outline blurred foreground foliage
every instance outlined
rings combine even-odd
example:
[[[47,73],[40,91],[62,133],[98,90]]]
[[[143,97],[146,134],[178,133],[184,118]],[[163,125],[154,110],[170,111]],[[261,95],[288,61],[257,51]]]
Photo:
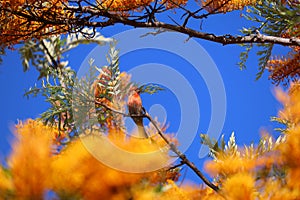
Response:
[[[210,147],[212,160],[206,162],[205,169],[213,178],[214,183],[218,185],[220,189],[217,193],[204,185],[197,185],[185,184],[178,186],[176,182],[180,175],[180,168],[165,167],[151,172],[139,173],[122,172],[111,168],[96,159],[89,150],[89,146],[93,146],[96,141],[93,137],[108,137],[111,142],[129,152],[150,153],[157,150],[161,153],[154,157],[149,161],[134,164],[139,165],[146,163],[153,165],[163,163],[170,159],[164,141],[159,137],[152,137],[152,139],[139,139],[132,137],[127,137],[125,132],[116,131],[113,127],[109,127],[109,136],[98,133],[92,133],[88,130],[80,137],[71,141],[60,153],[55,150],[58,137],[62,138],[67,136],[56,127],[45,125],[40,121],[30,119],[24,122],[19,122],[15,129],[16,138],[12,145],[12,152],[7,161],[7,166],[0,167],[0,189],[1,199],[42,199],[49,195],[49,191],[59,199],[300,199],[300,168],[298,160],[300,153],[300,101],[300,84],[293,84],[287,93],[276,89],[276,96],[283,105],[283,109],[279,111],[278,118],[288,123],[285,129],[277,139],[265,134],[257,145],[252,144],[241,147],[237,146],[233,133],[227,143],[222,138],[220,142],[212,141],[202,134],[202,142]],[[116,160],[120,160],[120,164],[133,161],[124,159],[121,154],[110,155],[112,152],[107,149],[96,146],[99,151],[106,152]]]

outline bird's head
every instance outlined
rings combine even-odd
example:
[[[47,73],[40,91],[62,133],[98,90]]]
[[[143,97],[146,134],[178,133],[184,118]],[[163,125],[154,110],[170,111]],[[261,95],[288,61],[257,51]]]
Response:
[[[130,89],[130,93],[135,93],[140,94],[141,93],[141,89],[134,85],[132,85]]]

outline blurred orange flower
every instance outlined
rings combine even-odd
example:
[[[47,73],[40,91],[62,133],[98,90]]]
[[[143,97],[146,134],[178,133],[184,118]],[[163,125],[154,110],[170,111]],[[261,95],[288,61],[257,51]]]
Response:
[[[13,151],[11,155],[8,160],[9,165],[11,170],[13,180],[13,184],[15,191],[16,196],[22,199],[42,199],[45,191],[50,186],[49,174],[51,174],[51,168],[49,167],[51,164],[51,151],[52,139],[55,129],[44,125],[40,122],[32,120],[28,120],[25,124],[18,123],[15,135],[17,140],[13,144]]]

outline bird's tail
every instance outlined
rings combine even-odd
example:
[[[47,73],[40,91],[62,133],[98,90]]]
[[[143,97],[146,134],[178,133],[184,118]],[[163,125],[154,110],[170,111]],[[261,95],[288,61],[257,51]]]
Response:
[[[143,120],[139,119],[140,120],[135,120],[138,130],[138,136],[141,138],[147,138],[149,137],[145,130],[143,123]]]

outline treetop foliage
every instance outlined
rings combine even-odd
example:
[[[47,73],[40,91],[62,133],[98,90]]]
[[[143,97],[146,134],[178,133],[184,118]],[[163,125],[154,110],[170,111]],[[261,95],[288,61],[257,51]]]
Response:
[[[0,23],[1,25],[0,30],[2,35],[0,40],[1,44],[8,46],[33,38],[38,39],[55,34],[67,33],[68,29],[68,25],[64,22],[66,18],[72,18],[71,13],[68,11],[64,10],[67,1],[56,0],[50,1],[39,1],[33,0],[27,1],[21,0],[11,1],[1,0],[0,3],[1,7],[0,12]],[[45,21],[41,21],[42,18]],[[48,23],[51,21],[53,23]]]
[[[28,48],[35,48],[34,51],[40,51],[37,49],[42,47],[36,47],[33,43],[44,38],[49,38],[49,36],[67,33],[74,33],[87,38],[95,38],[97,34],[97,28],[102,28],[115,25],[120,23],[132,27],[156,28],[160,32],[171,30],[185,34],[189,37],[193,37],[223,44],[237,44],[245,46],[245,52],[241,52],[239,66],[245,68],[248,54],[254,45],[259,47],[257,54],[259,58],[259,71],[257,77],[261,77],[266,68],[270,73],[270,78],[277,84],[284,83],[288,84],[289,80],[292,80],[298,76],[297,63],[299,52],[300,41],[299,34],[299,2],[296,0],[261,0],[257,1],[209,0],[196,1],[176,0],[150,0],[146,1],[116,0],[92,1],[88,0],[70,1],[55,0],[47,1],[40,1],[33,0],[29,1],[0,1],[0,14],[1,34],[0,38],[1,46],[1,55],[5,47],[13,48],[14,44],[26,42],[28,46],[27,51],[23,50],[23,54],[32,55]],[[229,33],[224,35],[216,35],[213,33],[207,32],[200,27],[190,26],[191,22],[205,23],[207,18],[213,15],[218,15],[236,10],[241,10],[243,17],[247,20],[254,22],[254,26],[250,27],[241,27],[241,35],[233,35]],[[273,45],[281,45],[286,46],[292,50],[288,55],[272,55]],[[25,70],[28,64],[25,59]],[[32,44],[27,40],[33,40]],[[90,31],[85,31],[87,27]]]

